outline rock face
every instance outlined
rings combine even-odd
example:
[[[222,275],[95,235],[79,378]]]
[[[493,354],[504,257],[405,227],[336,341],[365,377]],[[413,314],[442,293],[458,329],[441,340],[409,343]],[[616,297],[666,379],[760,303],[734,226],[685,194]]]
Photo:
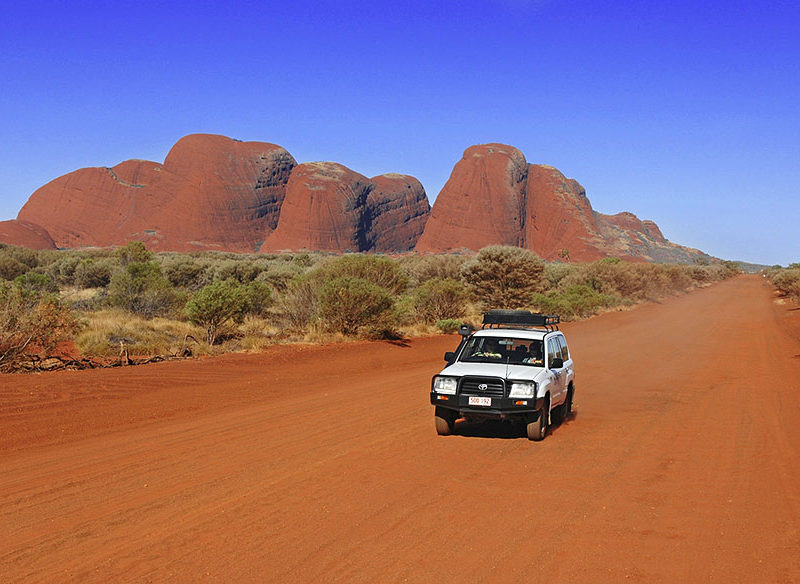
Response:
[[[36,191],[19,213],[18,218],[46,226],[59,247],[76,247],[120,245],[132,240],[143,240],[150,249],[182,251],[213,250],[252,252],[259,247],[265,236],[275,228],[285,193],[285,185],[296,162],[286,150],[275,144],[237,141],[221,136],[197,134],[184,137],[175,144],[162,164],[140,160],[129,160],[111,168],[85,168],[58,178]]]
[[[529,248],[547,260],[588,261],[610,256],[639,261],[691,261],[702,253],[667,241],[654,222],[640,220],[629,212],[606,216],[593,210],[582,185],[550,166],[528,163],[518,148],[496,143],[471,146],[465,151],[431,209],[424,189],[417,179],[407,175],[387,174],[369,178],[335,162],[298,163],[284,148],[271,143],[237,141],[218,135],[194,134],[180,139],[161,163],[130,159],[111,168],[84,168],[58,178],[37,190],[19,213],[17,221],[0,222],[0,241],[40,248],[67,248],[122,245],[132,240],[142,240],[150,250],[264,252],[294,250],[437,253],[464,250],[475,251],[487,245],[502,244]]]
[[[277,227],[267,237],[261,249],[262,253],[286,250],[315,250],[336,252],[355,251],[393,252],[411,250],[422,232],[429,210],[429,204],[423,186],[413,177],[394,174],[381,175],[370,179],[340,164],[329,162],[313,162],[298,165],[291,174]]]
[[[55,249],[56,245],[47,230],[40,226],[26,221],[18,220],[0,221],[0,243],[4,243],[38,250],[49,249]]]
[[[701,255],[699,251],[674,244],[666,240],[654,222],[640,220],[631,213],[604,215],[594,211],[583,187],[551,166],[527,163],[523,154],[515,148],[500,144],[487,144],[468,147],[433,205],[430,218],[416,248],[420,252],[438,253],[461,250],[477,250],[488,244],[514,245],[531,249],[546,260],[567,259],[575,261],[590,261],[610,256],[636,261],[665,261],[688,262]]]
[[[462,249],[476,250],[489,244],[522,245],[528,166],[523,154],[514,147],[500,144],[486,144],[469,147],[453,170],[449,179],[438,196],[432,209],[430,218],[416,248],[419,252],[437,252]]]

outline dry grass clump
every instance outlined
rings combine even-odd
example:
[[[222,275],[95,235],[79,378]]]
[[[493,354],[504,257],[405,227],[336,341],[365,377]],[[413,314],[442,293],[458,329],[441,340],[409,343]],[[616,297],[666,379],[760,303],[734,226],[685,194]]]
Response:
[[[201,342],[204,337],[204,329],[182,321],[158,317],[151,319],[140,317],[119,309],[105,309],[97,311],[81,312],[80,316],[84,322],[84,328],[75,339],[76,345],[84,355],[112,357],[119,355],[122,347],[127,348],[129,355],[155,355],[178,354],[188,346],[194,355],[209,353],[207,345]]]
[[[766,271],[766,275],[779,292],[797,301],[800,301],[800,264],[792,264],[787,268],[783,268],[776,266]]]

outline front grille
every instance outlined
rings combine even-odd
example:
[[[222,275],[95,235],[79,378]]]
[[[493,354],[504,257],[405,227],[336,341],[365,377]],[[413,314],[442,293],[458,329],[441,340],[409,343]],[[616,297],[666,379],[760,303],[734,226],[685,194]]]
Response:
[[[461,380],[460,391],[461,394],[493,397],[504,397],[505,391],[505,385],[503,379],[493,378],[471,377],[466,377]],[[488,387],[484,390],[479,389],[480,384],[484,384]]]

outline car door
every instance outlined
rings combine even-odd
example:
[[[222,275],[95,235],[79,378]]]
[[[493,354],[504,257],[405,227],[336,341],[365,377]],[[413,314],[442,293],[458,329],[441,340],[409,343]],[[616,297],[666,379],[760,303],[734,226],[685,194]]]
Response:
[[[554,368],[552,365],[553,359],[561,357],[561,347],[557,340],[557,336],[552,336],[547,339],[547,364],[551,377],[550,391],[551,393],[551,405],[557,405],[563,402],[566,394],[565,375],[565,368]]]
[[[561,346],[561,355],[564,365],[565,372],[563,382],[563,388],[565,392],[565,397],[568,390],[569,384],[574,378],[574,364],[572,359],[564,336],[559,334],[558,339]]]

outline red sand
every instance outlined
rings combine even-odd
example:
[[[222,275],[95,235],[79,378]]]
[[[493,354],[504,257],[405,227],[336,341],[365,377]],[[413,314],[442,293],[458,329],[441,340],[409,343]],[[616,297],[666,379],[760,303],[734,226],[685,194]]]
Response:
[[[460,436],[436,437],[428,397],[429,378],[442,366],[441,354],[455,345],[456,336],[412,340],[408,347],[368,342],[317,347],[277,347],[263,353],[114,370],[0,377],[0,579],[4,582],[482,582],[798,582],[800,574],[800,311],[775,303],[771,289],[757,277],[742,277],[676,299],[565,326],[577,366],[576,414],[539,444],[491,426],[460,428]]]

